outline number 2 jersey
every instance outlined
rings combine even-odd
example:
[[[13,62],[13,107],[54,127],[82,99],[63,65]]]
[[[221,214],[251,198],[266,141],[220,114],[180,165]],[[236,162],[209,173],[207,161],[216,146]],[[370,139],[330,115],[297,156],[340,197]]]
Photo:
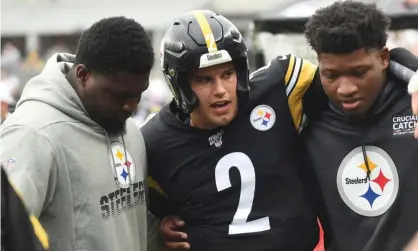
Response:
[[[304,119],[302,97],[316,77],[316,67],[307,61],[289,55],[276,58],[267,66],[254,73],[250,83],[250,101],[240,105],[236,118],[227,126],[211,130],[203,130],[191,127],[189,123],[178,119],[174,102],[165,107],[142,127],[148,156],[150,197],[149,210],[160,217],[170,214],[179,215],[186,223],[185,230],[192,250],[205,251],[241,250],[256,251],[282,250],[291,251],[313,251],[319,239],[317,218],[301,180],[300,173],[304,173],[304,151],[298,137],[298,130]]]

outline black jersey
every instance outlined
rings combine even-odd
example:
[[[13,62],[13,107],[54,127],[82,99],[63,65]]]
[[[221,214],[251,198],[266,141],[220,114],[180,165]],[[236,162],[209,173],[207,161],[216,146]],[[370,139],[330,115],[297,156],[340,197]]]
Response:
[[[181,217],[186,223],[185,231],[192,250],[207,251],[239,250],[258,251],[277,250],[312,251],[318,241],[318,227],[316,215],[309,203],[299,176],[302,165],[303,149],[299,141],[298,132],[304,118],[302,97],[316,76],[316,66],[305,60],[288,55],[276,58],[267,66],[252,74],[250,86],[250,98],[248,103],[240,105],[236,118],[227,126],[213,130],[203,130],[195,128],[177,118],[174,102],[164,108],[144,125],[142,129],[146,145],[149,169],[150,209],[156,215],[162,217],[167,214],[175,214]]]
[[[412,236],[418,229],[418,203],[417,199],[418,187],[417,177],[418,173],[417,163],[418,159],[418,141],[414,139],[413,134],[414,129],[418,122],[418,116],[414,116],[411,111],[411,99],[402,84],[390,80],[365,118],[356,120],[348,119],[336,108],[331,105],[328,111],[322,112],[321,116],[308,126],[303,132],[313,165],[323,192],[333,233],[333,244],[331,250],[346,251],[399,251],[403,249]]]
[[[46,233],[36,217],[28,214],[19,194],[14,189],[10,183],[2,165],[1,170],[1,251],[44,251],[49,249],[48,237]],[[7,163],[6,163],[4,168],[8,168]]]

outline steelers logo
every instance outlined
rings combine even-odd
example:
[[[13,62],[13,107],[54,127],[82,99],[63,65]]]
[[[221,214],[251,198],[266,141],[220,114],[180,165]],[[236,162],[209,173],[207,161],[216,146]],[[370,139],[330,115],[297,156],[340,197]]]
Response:
[[[258,105],[260,106],[255,107],[251,113],[250,117],[250,121],[253,127],[258,130],[263,131],[269,130],[274,125],[276,118],[275,112],[274,111],[270,106],[264,105]]]
[[[118,142],[113,142],[111,146],[109,157],[110,164],[111,168],[116,184],[122,188],[129,188],[131,184],[135,181],[135,166],[134,161],[128,149],[125,149],[122,144]]]
[[[352,210],[360,215],[372,217],[381,215],[389,209],[397,197],[399,185],[399,180],[396,167],[392,159],[383,149],[373,146],[366,146],[366,155],[363,154],[362,147],[358,147],[351,151],[343,160],[339,168],[337,176],[337,184],[339,193],[346,205]]]

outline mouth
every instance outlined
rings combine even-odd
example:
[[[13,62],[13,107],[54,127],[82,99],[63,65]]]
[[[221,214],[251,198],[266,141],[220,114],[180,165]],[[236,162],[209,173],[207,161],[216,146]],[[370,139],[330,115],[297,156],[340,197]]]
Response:
[[[231,104],[231,101],[218,101],[211,104],[210,107],[215,110],[215,112],[219,114],[223,114],[227,112]]]
[[[354,99],[352,100],[346,100],[340,101],[340,103],[343,108],[343,109],[348,110],[354,110],[358,108],[360,104],[360,99]]]

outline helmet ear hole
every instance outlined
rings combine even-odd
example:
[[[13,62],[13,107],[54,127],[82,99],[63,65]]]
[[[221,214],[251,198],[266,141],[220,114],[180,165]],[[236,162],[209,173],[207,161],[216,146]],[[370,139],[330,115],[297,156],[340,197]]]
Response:
[[[183,112],[187,114],[188,114],[194,110],[198,105],[198,99],[194,92],[192,90],[189,83],[187,71],[179,71],[177,77],[177,81],[179,89],[178,92],[180,93],[181,99],[181,105],[180,103]]]
[[[176,23],[175,21],[173,25],[180,25],[180,23],[176,21]]]
[[[236,40],[240,38],[240,34],[235,30],[233,29],[232,28],[231,33],[232,38]]]

